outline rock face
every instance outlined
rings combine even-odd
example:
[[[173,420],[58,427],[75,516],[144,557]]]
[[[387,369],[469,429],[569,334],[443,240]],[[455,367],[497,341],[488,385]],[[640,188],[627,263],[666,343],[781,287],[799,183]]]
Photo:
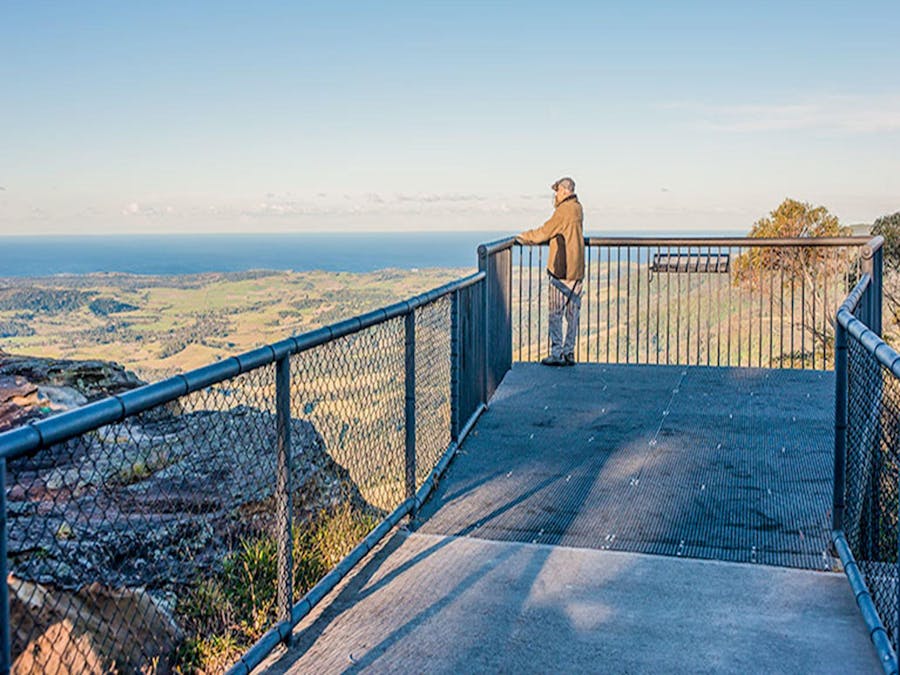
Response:
[[[275,415],[265,410],[237,405],[228,410],[161,408],[10,462],[7,482],[10,583],[13,610],[15,672],[144,671],[150,659],[156,659],[152,671],[165,672],[182,633],[172,615],[177,598],[204,576],[217,570],[225,557],[245,539],[274,533],[277,444]],[[311,422],[297,419],[291,425],[291,474],[294,521],[299,525],[319,511],[349,503],[356,511],[382,515],[362,497],[347,470],[334,461]],[[63,397],[54,386],[76,401],[69,388],[86,401],[109,385],[111,391],[132,386],[137,379],[106,363],[107,368],[70,368],[57,378],[46,396]],[[1,392],[14,404],[32,399],[49,378],[35,376],[37,366],[8,371],[0,359]],[[64,655],[77,656],[74,664],[65,665]]]
[[[270,531],[273,522],[276,467],[275,417],[244,406],[228,411],[200,411],[147,421],[136,419],[109,426],[55,449],[56,464],[48,467],[27,458],[11,462],[8,496],[10,556],[23,555],[15,570],[25,578],[73,589],[94,581],[113,586],[164,586],[174,580],[187,581],[196,569],[212,561],[237,538]],[[349,500],[356,509],[370,509],[345,470],[328,455],[321,437],[307,420],[292,421],[292,478],[295,518],[300,519]],[[38,549],[42,555],[26,555]]]
[[[30,420],[70,409],[112,394],[116,394],[146,384],[117,364],[100,361],[78,361],[49,359],[9,354],[0,350],[0,433]]]

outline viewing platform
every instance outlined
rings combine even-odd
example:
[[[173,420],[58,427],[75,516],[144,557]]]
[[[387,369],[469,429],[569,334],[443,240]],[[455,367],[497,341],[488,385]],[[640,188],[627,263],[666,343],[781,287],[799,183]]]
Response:
[[[0,673],[77,672],[379,673],[552,672],[896,673],[900,623],[900,355],[881,338],[882,238],[628,238],[588,238],[576,366],[548,368],[536,363],[547,354],[548,290],[541,247],[521,247],[511,238],[480,246],[477,272],[415,297],[0,433],[0,576]]]

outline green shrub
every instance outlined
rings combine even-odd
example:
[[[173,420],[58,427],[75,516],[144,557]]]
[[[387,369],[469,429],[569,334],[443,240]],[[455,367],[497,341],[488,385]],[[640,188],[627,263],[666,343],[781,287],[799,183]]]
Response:
[[[218,572],[200,580],[191,590],[178,599],[176,614],[186,636],[175,655],[176,671],[184,673],[222,672],[245,651],[276,622],[277,542],[274,537],[266,535],[241,540],[238,547],[224,559]],[[343,504],[334,509],[321,511],[305,525],[293,527],[293,594],[295,603],[357,545],[378,522],[375,516],[355,509],[348,504]]]

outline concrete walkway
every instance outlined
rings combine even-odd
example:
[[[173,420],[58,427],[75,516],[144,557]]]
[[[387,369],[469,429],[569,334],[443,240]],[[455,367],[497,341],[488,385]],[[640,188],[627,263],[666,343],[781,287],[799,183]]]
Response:
[[[847,583],[841,574],[627,553],[398,532],[373,555],[298,628],[292,650],[274,654],[261,670],[270,673],[739,673],[877,673],[881,670]]]

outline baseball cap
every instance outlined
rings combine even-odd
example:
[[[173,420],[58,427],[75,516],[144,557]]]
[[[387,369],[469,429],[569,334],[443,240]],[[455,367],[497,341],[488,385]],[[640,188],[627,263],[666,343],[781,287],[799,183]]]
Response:
[[[568,188],[569,190],[574,191],[575,187],[575,181],[570,177],[562,177],[551,185],[551,189],[555,192],[561,184]]]

